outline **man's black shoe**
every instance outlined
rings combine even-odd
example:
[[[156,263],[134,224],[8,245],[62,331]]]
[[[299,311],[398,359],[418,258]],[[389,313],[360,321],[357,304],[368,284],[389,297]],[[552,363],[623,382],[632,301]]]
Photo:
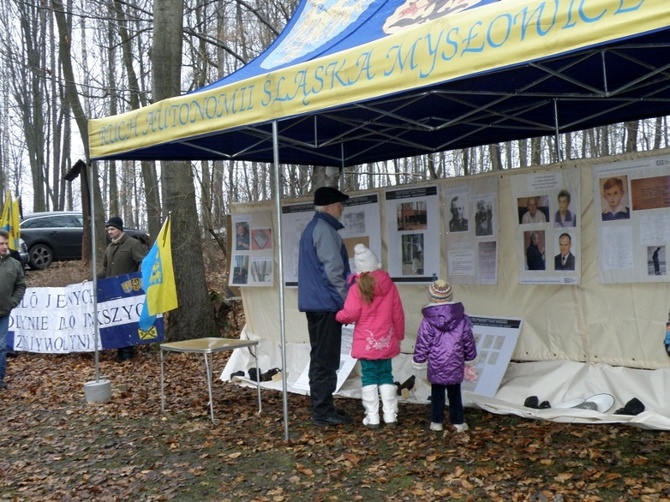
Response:
[[[6,389],[7,387],[7,385],[4,381],[0,381],[0,389]]]
[[[320,426],[338,425],[347,424],[351,423],[351,419],[336,413],[334,414],[322,417],[313,417],[312,421],[315,425]]]

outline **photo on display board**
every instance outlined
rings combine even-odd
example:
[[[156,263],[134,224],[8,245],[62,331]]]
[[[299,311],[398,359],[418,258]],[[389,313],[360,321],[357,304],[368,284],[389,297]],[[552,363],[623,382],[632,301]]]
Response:
[[[273,273],[273,258],[252,258],[251,263],[251,275],[253,283],[266,284],[271,282]]]
[[[449,221],[449,232],[464,232],[468,231],[467,205],[466,200],[463,196],[456,196],[451,199],[450,208],[451,217]]]
[[[616,176],[605,178],[599,180],[601,191],[601,205],[602,211],[601,215],[602,221],[607,221],[626,220],[630,219],[630,214],[628,192],[628,176]]]
[[[557,196],[557,209],[554,215],[554,228],[571,228],[576,227],[577,217],[571,205],[572,203],[572,197],[570,192],[565,189],[561,189]]]
[[[517,202],[519,221],[520,224],[545,223],[550,221],[548,196],[544,195],[518,198]]]
[[[234,255],[233,284],[240,285],[245,285],[248,283],[249,261],[249,255]]]
[[[666,253],[666,249],[665,245],[661,245],[657,246],[647,246],[647,270],[649,276],[664,276],[667,274]]]
[[[348,206],[347,207],[341,218],[343,224],[347,231],[353,234],[366,234],[367,230],[366,229],[365,220],[366,214],[364,210],[357,210],[354,207]]]
[[[235,251],[246,251],[250,250],[250,237],[249,226],[248,222],[242,221],[236,223],[235,246]]]
[[[403,275],[422,275],[424,270],[424,255],[423,251],[424,247],[424,236],[420,233],[415,234],[407,234],[403,235],[401,240],[402,244]]]
[[[495,284],[497,275],[497,241],[485,241],[478,243],[478,259],[479,279],[481,284]]]
[[[567,232],[559,234],[558,241],[558,246],[559,252],[554,257],[554,270],[559,271],[574,271],[576,264],[576,258],[573,251],[573,238],[571,234]]]
[[[475,216],[475,236],[488,236],[493,235],[493,211],[492,202],[488,199],[481,199],[476,201],[475,205],[476,209]]]
[[[397,231],[418,230],[427,229],[427,205],[425,201],[414,201],[399,204],[397,211]]]
[[[252,250],[272,249],[272,234],[270,228],[262,228],[260,229],[255,229],[251,230],[251,234]]]
[[[526,270],[533,271],[542,271],[546,270],[545,255],[545,231],[541,230],[536,230],[534,231],[526,231],[523,233],[524,237],[524,245],[526,260]]]

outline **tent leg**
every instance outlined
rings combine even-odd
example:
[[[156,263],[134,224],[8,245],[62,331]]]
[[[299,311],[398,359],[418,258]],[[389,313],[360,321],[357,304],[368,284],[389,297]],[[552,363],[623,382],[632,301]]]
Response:
[[[274,193],[277,236],[278,260],[279,302],[280,338],[282,369],[283,418],[284,426],[284,437],[285,441],[289,441],[288,408],[288,400],[286,357],[285,316],[285,311],[283,257],[283,250],[281,216],[281,190],[279,160],[278,129],[277,120],[272,122],[273,144],[274,168]]]

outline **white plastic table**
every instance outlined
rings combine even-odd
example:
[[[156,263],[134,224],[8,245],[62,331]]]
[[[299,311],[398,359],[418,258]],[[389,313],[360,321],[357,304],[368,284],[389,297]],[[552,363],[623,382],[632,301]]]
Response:
[[[215,422],[213,409],[212,386],[212,354],[223,351],[246,347],[254,358],[256,367],[256,374],[259,375],[257,353],[252,347],[257,348],[258,340],[246,340],[211,337],[203,338],[160,344],[161,376],[161,411],[164,412],[164,352],[180,352],[199,353],[204,355],[208,389],[211,420]],[[258,402],[258,413],[261,414],[261,402],[260,379],[257,382]]]

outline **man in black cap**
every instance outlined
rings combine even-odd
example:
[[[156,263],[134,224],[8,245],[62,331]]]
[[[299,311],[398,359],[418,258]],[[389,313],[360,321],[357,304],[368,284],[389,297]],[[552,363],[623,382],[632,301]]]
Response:
[[[311,347],[310,354],[309,380],[313,422],[320,426],[350,423],[350,419],[334,410],[333,395],[337,382],[337,372],[340,360],[342,325],[336,321],[335,315],[343,306],[347,291],[346,280],[350,273],[348,253],[341,237],[337,232],[344,227],[339,220],[343,212],[343,203],[349,196],[332,187],[322,187],[316,190],[314,199],[315,215],[302,233],[299,246],[298,285],[298,306],[300,311],[306,313]]]
[[[106,278],[139,271],[142,260],[146,254],[146,250],[140,241],[123,232],[123,221],[119,216],[114,216],[109,219],[106,224],[106,229],[110,242],[106,249],[103,264],[104,271],[99,278]],[[134,346],[125,347],[119,348],[117,352],[117,360],[122,361],[134,358]]]

